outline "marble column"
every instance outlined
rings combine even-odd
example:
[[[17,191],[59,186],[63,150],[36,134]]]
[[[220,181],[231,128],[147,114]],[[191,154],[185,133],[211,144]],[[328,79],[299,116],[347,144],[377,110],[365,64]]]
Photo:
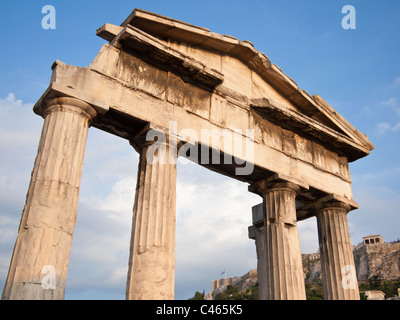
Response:
[[[88,130],[91,121],[96,115],[96,111],[89,105],[77,99],[61,97],[48,101],[39,113],[45,119],[25,205],[23,212],[6,282],[2,295],[2,299],[17,300],[24,300],[63,299],[72,241],[76,219],[82,170]]]
[[[264,203],[253,207],[252,210],[253,221],[253,225],[249,227],[249,238],[255,240],[256,251],[257,255],[257,268],[259,291],[259,300],[267,300],[267,286],[266,259],[267,261],[266,253],[266,249],[265,245],[266,239],[264,224]]]
[[[295,200],[297,195],[301,189],[299,185],[288,180],[284,180],[275,176],[267,180],[258,182],[250,187],[250,191],[256,192],[262,196],[265,209],[264,221],[265,237],[266,261],[266,285],[267,289],[266,300],[306,300],[304,277],[302,265],[299,236],[297,227],[296,208]]]
[[[349,205],[338,201],[332,201],[320,205],[317,212],[317,218],[321,263],[321,268],[325,300],[359,300],[360,298],[357,279],[353,253],[347,217],[347,213],[352,209]]]
[[[175,232],[176,210],[176,160],[176,156],[176,146],[172,145],[166,140],[154,142],[143,139],[144,134],[140,134],[131,143],[140,154],[136,193],[134,206],[129,264],[126,294],[126,300],[174,300],[175,272]]]

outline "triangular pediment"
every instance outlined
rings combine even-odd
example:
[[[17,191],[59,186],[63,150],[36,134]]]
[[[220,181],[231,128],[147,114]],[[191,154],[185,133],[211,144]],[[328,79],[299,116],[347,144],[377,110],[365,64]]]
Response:
[[[224,56],[231,56],[238,60],[255,73],[283,98],[279,100],[268,97],[259,99],[249,99],[248,103],[254,110],[267,120],[277,122],[278,124],[322,142],[331,144],[337,152],[353,161],[369,154],[375,148],[365,135],[356,130],[351,124],[334,110],[330,105],[317,95],[312,96],[303,90],[277,66],[271,63],[265,54],[256,50],[250,41],[241,41],[231,36],[214,33],[208,29],[196,26],[180,21],[139,9],[135,9],[123,23],[119,26],[107,24],[100,28],[97,33],[101,37],[109,41],[114,46],[121,45],[127,50],[131,50],[149,62],[180,75],[185,81],[193,83],[206,90],[212,91],[223,85],[228,80],[223,72],[215,69],[203,61],[199,61],[170,44],[175,43],[186,44],[198,50],[204,50]],[[282,99],[287,103],[282,104]]]

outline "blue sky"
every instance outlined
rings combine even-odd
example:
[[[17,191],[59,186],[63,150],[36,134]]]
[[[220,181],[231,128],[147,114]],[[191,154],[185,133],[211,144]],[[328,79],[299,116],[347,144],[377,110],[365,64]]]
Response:
[[[354,198],[361,208],[348,215],[353,245],[361,242],[362,235],[381,234],[387,242],[399,239],[400,175],[400,31],[400,2],[396,0],[374,1],[254,0],[242,1],[106,1],[14,0],[0,3],[0,24],[2,47],[0,51],[0,207],[0,288],[4,284],[33,165],[43,120],[32,112],[32,106],[46,89],[50,79],[52,63],[56,60],[82,67],[89,65],[105,42],[94,34],[105,23],[120,24],[134,8],[144,9],[252,42],[258,50],[263,52],[302,88],[311,94],[319,94],[360,131],[367,134],[376,148],[370,156],[351,164]],[[127,142],[94,129],[89,132],[76,231],[73,244],[66,293],[66,299],[124,299],[131,217],[138,157]],[[225,268],[229,276],[241,275],[256,267],[254,243],[247,239],[247,227],[251,222],[251,207],[262,199],[247,192],[247,186],[189,164],[179,163],[178,171],[176,285],[176,299],[188,299],[197,290],[211,290],[211,280],[219,278]],[[299,223],[302,253],[314,253],[318,248],[315,219]],[[56,10],[56,30],[44,30],[41,25],[43,5],[52,4]],[[342,6],[352,4],[356,10],[356,30],[342,29]]]

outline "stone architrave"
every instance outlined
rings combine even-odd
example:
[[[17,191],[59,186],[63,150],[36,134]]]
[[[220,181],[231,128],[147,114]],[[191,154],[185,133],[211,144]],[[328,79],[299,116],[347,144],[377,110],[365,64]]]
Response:
[[[263,197],[265,209],[264,219],[266,259],[266,287],[267,289],[266,300],[306,300],[304,277],[302,265],[299,236],[297,226],[295,199],[300,190],[308,187],[303,183],[296,180],[297,184],[287,177],[283,177],[275,174],[273,177],[250,186],[250,191],[258,193]]]
[[[175,232],[176,210],[176,146],[166,141],[146,141],[145,136],[150,131],[146,129],[144,133],[140,133],[131,143],[140,155],[135,201],[133,212],[133,219],[126,296],[126,300],[174,300],[175,272]]]
[[[73,98],[60,97],[47,102],[45,107],[37,111],[45,118],[37,155],[32,174],[31,180],[7,279],[1,299],[12,300],[24,300],[63,299],[69,262],[70,252],[78,208],[79,191],[88,129],[91,121],[96,115],[96,111],[88,104]]]

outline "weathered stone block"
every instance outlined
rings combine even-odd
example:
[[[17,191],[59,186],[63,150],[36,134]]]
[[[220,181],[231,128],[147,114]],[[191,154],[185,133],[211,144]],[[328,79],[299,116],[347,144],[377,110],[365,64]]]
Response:
[[[294,133],[287,130],[282,129],[282,149],[284,153],[292,157],[296,157],[297,155],[297,149],[296,145],[295,134]]]
[[[200,89],[194,86],[189,84],[185,84],[184,93],[184,100],[183,104],[185,109],[190,112],[198,115],[204,118],[209,119],[210,115],[211,93]]]
[[[340,176],[339,161],[338,157],[339,158],[337,154],[328,150],[326,150],[326,159],[325,161],[327,170],[332,173]]]
[[[165,100],[167,83],[168,83],[168,73],[157,68],[152,67],[148,64],[138,60],[137,75],[136,73],[137,81],[137,88],[142,90],[160,99],[161,100]]]
[[[222,72],[225,76],[224,85],[230,89],[240,93],[250,98],[252,95],[251,72],[242,62],[227,55],[222,57]]]
[[[326,149],[317,143],[313,142],[313,162],[316,167],[323,170],[326,170]]]
[[[211,52],[207,50],[200,50],[196,47],[194,47],[184,43],[170,42],[171,47],[183,53],[188,56],[192,57],[205,65],[209,68],[214,70],[221,71],[222,66],[221,63],[221,56],[215,52]]]
[[[226,122],[227,116],[226,117],[227,102],[225,98],[218,96],[220,95],[213,94],[211,98],[210,120],[211,121],[223,127],[226,126]]]
[[[179,106],[183,106],[184,92],[185,83],[184,82],[180,77],[172,73],[168,73],[168,78],[167,91],[166,98],[167,96],[167,101],[175,105]]]
[[[263,139],[264,143],[265,143],[270,146],[277,150],[282,150],[283,148],[282,135],[281,128],[271,123],[268,123],[267,131],[266,129],[264,132]]]
[[[312,142],[299,136],[296,133],[295,138],[296,147],[298,158],[308,163],[313,163],[313,155]]]
[[[228,127],[232,130],[241,130],[242,134],[246,136],[246,129],[249,129],[248,125],[249,123],[249,111],[242,108],[230,102],[228,102],[226,108],[226,123]]]

